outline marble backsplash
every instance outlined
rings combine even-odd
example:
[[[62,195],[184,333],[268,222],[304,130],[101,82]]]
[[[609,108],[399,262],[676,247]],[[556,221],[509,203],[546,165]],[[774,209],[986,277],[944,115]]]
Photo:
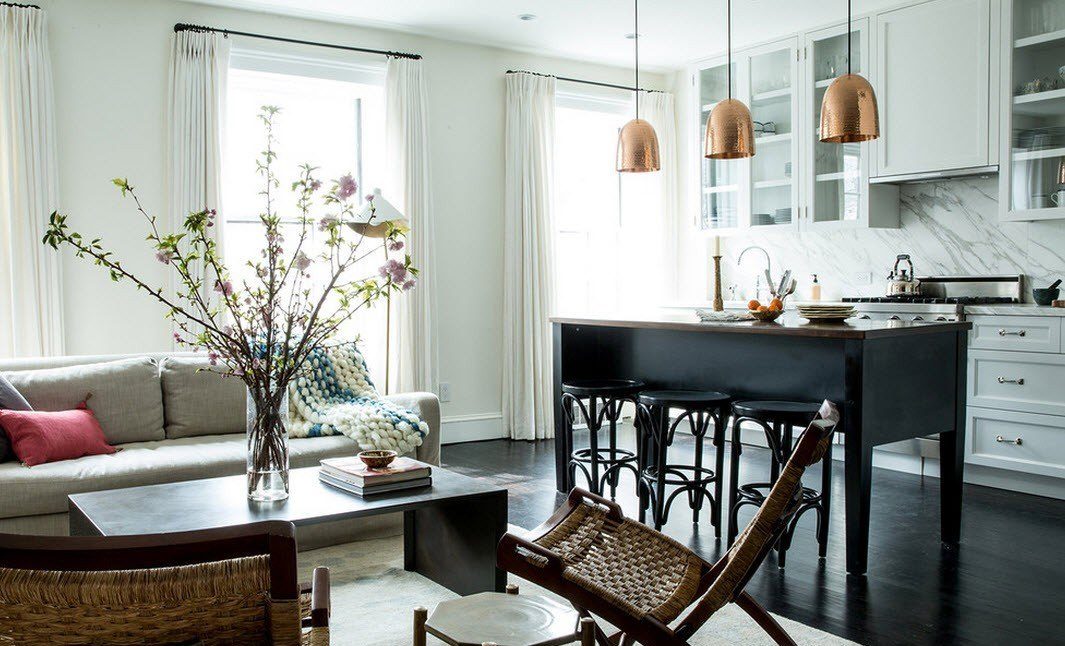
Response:
[[[764,255],[753,251],[745,256],[742,268],[736,262],[737,255],[750,244],[765,247],[772,259],[774,275],[778,277],[782,269],[791,269],[799,282],[798,298],[808,298],[811,273],[819,275],[824,300],[853,295],[883,295],[886,279],[898,253],[910,253],[918,275],[954,275],[1025,274],[1027,286],[1044,286],[1065,275],[1065,221],[1026,223],[1005,223],[998,220],[998,184],[995,178],[974,178],[903,186],[901,193],[901,228],[882,230],[857,229],[826,232],[755,232],[722,240],[724,295],[729,298],[728,285],[737,284],[737,297],[752,297],[754,276],[764,268]],[[708,298],[709,286],[705,292],[688,296],[701,300]],[[872,283],[865,282],[862,276],[872,273]]]

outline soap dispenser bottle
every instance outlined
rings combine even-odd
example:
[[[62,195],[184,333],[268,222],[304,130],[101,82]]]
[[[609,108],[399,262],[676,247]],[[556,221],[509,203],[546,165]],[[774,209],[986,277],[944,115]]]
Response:
[[[812,277],[813,280],[811,288],[811,300],[816,301],[821,301],[821,284],[819,283],[817,274],[813,274]]]

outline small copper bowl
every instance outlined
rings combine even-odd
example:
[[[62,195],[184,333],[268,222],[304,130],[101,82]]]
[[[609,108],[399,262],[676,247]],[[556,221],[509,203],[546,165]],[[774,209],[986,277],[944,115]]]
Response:
[[[763,322],[773,322],[783,314],[783,309],[770,309],[768,310],[749,310],[749,313],[756,319]]]
[[[369,469],[384,469],[397,457],[397,453],[392,450],[371,450],[358,453],[357,456]]]

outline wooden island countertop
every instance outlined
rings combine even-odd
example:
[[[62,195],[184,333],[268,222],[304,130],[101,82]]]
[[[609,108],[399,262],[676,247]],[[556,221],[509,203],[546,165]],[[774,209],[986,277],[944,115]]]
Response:
[[[970,322],[900,321],[881,321],[853,318],[840,323],[811,322],[801,318],[794,312],[786,312],[776,321],[769,323],[757,321],[723,322],[703,322],[694,312],[690,314],[682,313],[653,313],[606,315],[568,315],[551,317],[551,322],[560,324],[628,328],[691,331],[714,333],[754,334],[845,339],[881,338],[907,335],[969,330],[972,326]]]

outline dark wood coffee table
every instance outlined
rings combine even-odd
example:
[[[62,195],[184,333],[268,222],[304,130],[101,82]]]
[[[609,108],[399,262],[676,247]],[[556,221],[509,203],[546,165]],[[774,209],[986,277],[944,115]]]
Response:
[[[415,571],[461,595],[505,590],[505,573],[496,567],[496,545],[507,529],[508,499],[505,489],[434,466],[432,487],[362,498],[319,483],[317,467],[292,470],[290,482],[290,499],[279,503],[251,503],[246,496],[246,478],[242,475],[77,494],[69,496],[71,535],[104,536],[175,532],[234,526],[262,520],[285,520],[301,526],[400,512],[404,512],[404,564],[407,571]]]

